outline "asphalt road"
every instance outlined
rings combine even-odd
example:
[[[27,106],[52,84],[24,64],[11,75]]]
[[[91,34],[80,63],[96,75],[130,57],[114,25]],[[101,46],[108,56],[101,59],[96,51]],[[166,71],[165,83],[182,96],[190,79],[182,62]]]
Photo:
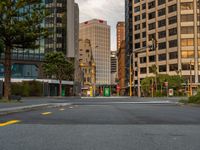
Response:
[[[200,107],[184,106],[171,103],[161,104],[142,104],[133,103],[123,99],[120,100],[125,103],[119,103],[119,100],[114,100],[107,102],[104,100],[96,102],[94,100],[85,102],[81,101],[76,102],[72,105],[60,108],[48,109],[43,109],[35,111],[14,114],[0,117],[0,150],[200,150]]]

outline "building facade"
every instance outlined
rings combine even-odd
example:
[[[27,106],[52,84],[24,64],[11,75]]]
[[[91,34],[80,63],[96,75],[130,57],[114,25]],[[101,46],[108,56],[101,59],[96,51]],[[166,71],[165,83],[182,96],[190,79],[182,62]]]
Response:
[[[45,25],[48,29],[50,33],[51,33],[49,37],[45,39],[45,52],[61,51],[67,56],[65,57],[74,58],[75,54],[75,51],[78,51],[78,47],[75,45],[78,44],[78,33],[79,13],[78,5],[73,1],[75,0],[46,0],[45,3],[46,8],[50,14],[46,17],[45,21]]]
[[[110,69],[110,26],[106,24],[108,23],[105,21],[96,19],[92,19],[94,20],[87,21],[80,24],[80,31],[79,38],[82,39],[89,39],[91,42],[92,49],[93,55],[96,65],[96,84],[100,86],[103,85],[109,85],[111,84]]]
[[[128,92],[129,80],[130,77],[129,72],[130,64],[129,57],[130,59],[129,55],[132,53],[133,47],[133,0],[125,0],[125,44],[126,42],[125,47],[125,81],[127,89]]]
[[[164,74],[175,75],[180,74],[185,77],[186,81],[190,79],[194,86],[199,84],[200,70],[199,72],[200,64],[199,60],[200,54],[200,49],[199,24],[200,24],[199,5],[197,0],[179,0],[181,1],[173,0],[146,0],[142,1],[140,0],[136,0],[132,3],[133,11],[132,15],[133,21],[133,35],[132,33],[133,41],[133,54],[134,80],[134,84],[137,89],[139,97],[140,95],[140,86],[142,79],[148,76],[153,76],[150,69],[149,69],[152,65],[156,65],[159,73]]]
[[[118,61],[118,76],[120,91],[120,95],[123,96],[125,95],[126,84],[125,83],[125,66],[126,68],[125,63],[125,41],[122,41],[120,48],[119,48],[117,53]]]
[[[111,58],[111,83],[112,85],[116,85],[117,84],[118,74],[117,75],[118,70],[118,66],[117,55],[117,51],[111,51],[110,60]]]
[[[121,46],[122,41],[126,40],[125,39],[125,22],[118,22],[116,27],[117,35],[117,51]]]
[[[82,80],[82,89],[83,95],[87,95],[88,90],[89,91],[92,91],[93,94],[91,95],[95,94],[93,93],[96,89],[96,65],[93,56],[91,44],[90,40],[86,39],[84,40],[79,40],[80,49],[79,50],[79,65],[82,73],[80,77]]]

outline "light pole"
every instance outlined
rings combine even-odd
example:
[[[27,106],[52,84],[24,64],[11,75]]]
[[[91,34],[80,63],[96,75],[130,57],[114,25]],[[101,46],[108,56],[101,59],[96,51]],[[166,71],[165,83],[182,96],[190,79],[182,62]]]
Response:
[[[130,90],[129,88],[130,94],[130,98],[132,95],[132,57],[134,53],[132,52],[129,56],[130,65],[129,70],[129,80],[130,84],[129,82],[130,86]]]

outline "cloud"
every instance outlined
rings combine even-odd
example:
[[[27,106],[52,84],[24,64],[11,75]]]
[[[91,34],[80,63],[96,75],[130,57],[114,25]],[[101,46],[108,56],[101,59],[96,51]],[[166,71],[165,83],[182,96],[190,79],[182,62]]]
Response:
[[[77,0],[75,1],[79,4],[80,14],[80,21],[83,22],[87,20],[93,19],[95,18],[104,20],[108,21],[108,23],[111,27],[111,48],[112,50],[116,50],[116,25],[118,21],[124,21],[124,15],[125,17],[124,10],[124,0]]]

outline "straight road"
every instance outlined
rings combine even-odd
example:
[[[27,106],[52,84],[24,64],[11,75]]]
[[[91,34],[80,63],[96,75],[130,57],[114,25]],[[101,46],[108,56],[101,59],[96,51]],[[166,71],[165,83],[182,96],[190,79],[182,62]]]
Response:
[[[200,107],[184,106],[171,103],[136,103],[130,102],[124,99],[120,99],[126,103],[119,103],[119,100],[106,102],[105,100],[95,102],[95,100],[84,102],[76,102],[69,106],[59,108],[47,109],[14,114],[0,117],[0,150],[20,150],[24,149],[33,150],[37,149],[38,150],[157,150],[200,150],[200,145],[199,141],[200,137]]]

